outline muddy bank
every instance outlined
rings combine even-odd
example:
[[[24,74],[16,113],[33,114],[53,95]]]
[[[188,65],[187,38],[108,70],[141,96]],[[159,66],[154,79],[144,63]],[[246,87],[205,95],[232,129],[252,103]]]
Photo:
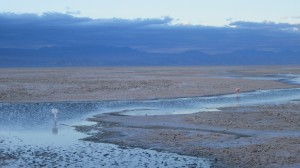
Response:
[[[0,102],[40,102],[63,101],[78,101],[101,100],[119,100],[142,99],[185,97],[224,94],[233,92],[235,88],[239,87],[244,91],[256,90],[260,88],[265,89],[284,88],[297,87],[276,81],[253,80],[238,78],[224,78],[224,76],[250,75],[263,74],[283,74],[296,73],[300,74],[300,68],[280,67],[125,67],[121,68],[48,68],[26,69],[0,69]]]
[[[226,108],[219,112],[204,112],[195,114],[183,115],[147,116],[126,116],[115,114],[103,114],[89,120],[97,122],[97,125],[91,126],[77,127],[77,130],[87,133],[94,132],[91,136],[84,139],[88,141],[99,142],[107,142],[125,146],[148,148],[158,150],[174,152],[182,154],[210,158],[214,164],[214,167],[255,167],[259,168],[268,167],[295,167],[300,166],[300,146],[300,125],[298,121],[300,120],[299,104],[291,103],[290,104],[271,106]]]

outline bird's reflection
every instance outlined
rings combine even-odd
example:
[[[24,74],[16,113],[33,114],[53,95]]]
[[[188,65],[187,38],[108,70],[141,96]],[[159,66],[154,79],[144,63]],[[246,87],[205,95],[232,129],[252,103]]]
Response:
[[[55,120],[54,122],[52,130],[53,135],[54,134],[58,134],[57,122]]]
[[[51,111],[53,119],[53,124],[52,133],[56,135],[57,134],[58,134],[57,119],[57,117],[58,109],[52,109]]]
[[[241,89],[240,88],[236,88],[235,90],[236,94],[236,102],[235,106],[238,107],[240,107],[240,93]]]
[[[240,96],[237,96],[236,98],[235,107],[240,107]]]

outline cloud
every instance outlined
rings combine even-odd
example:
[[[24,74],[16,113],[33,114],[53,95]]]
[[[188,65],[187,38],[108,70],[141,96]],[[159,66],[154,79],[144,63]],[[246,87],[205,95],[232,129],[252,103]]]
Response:
[[[249,22],[248,22],[239,21],[237,22],[230,23],[230,27],[231,26],[242,29],[246,29],[263,30],[267,30],[280,31],[284,31],[293,30],[295,28],[300,28],[300,24],[296,24],[280,23],[270,22],[266,21],[261,23]]]
[[[66,7],[66,14],[69,15],[74,15],[72,16],[76,15],[79,15],[81,12],[79,10],[75,10],[69,7]]]
[[[16,25],[29,26],[33,28],[38,27],[59,27],[80,28],[80,26],[87,26],[91,28],[100,27],[120,27],[124,26],[125,27],[129,26],[132,27],[151,26],[169,24],[172,20],[172,18],[168,17],[157,19],[137,19],[131,20],[115,18],[109,19],[93,19],[85,17],[76,17],[69,14],[55,13],[45,13],[41,15],[31,14],[22,14],[6,13],[2,13],[0,16],[0,25],[6,26],[11,25]]]
[[[300,19],[300,16],[294,16],[291,18],[296,19]]]
[[[146,52],[163,52],[170,53],[183,52],[193,50],[209,53],[214,53],[231,52],[241,50],[270,50],[274,51],[299,50],[300,42],[299,25],[295,24],[264,22],[260,23],[239,21],[230,23],[229,26],[219,27],[196,25],[176,25],[172,24],[173,19],[169,17],[143,19],[139,18],[130,20],[117,18],[105,19],[93,19],[85,17],[76,17],[68,14],[54,13],[45,13],[41,15],[29,14],[2,13],[0,16],[0,48],[22,48],[33,49],[46,47],[50,49],[56,47],[80,47],[95,46],[126,47],[135,49]]]

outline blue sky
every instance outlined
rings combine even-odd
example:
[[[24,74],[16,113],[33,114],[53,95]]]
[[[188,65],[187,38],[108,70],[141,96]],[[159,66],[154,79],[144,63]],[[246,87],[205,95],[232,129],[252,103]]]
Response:
[[[104,1],[99,0],[0,0],[0,66],[23,66],[27,62],[29,66],[79,65],[81,66],[92,65],[185,65],[248,64],[277,64],[286,63],[300,64],[300,0],[189,0],[182,1],[168,0],[109,0]]]
[[[235,21],[243,21],[258,22],[269,21],[279,23],[292,23],[290,24],[300,23],[300,0],[183,0],[111,0],[0,0],[0,12],[25,13],[36,13],[41,14],[45,12],[53,12],[66,13],[78,16],[78,17],[103,18],[121,18],[125,19],[142,18],[159,18],[168,16],[174,19],[172,23],[209,25],[214,26],[223,26]]]

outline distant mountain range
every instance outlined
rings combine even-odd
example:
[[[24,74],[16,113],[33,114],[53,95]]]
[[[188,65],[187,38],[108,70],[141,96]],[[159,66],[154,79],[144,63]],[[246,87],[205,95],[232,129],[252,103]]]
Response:
[[[96,19],[85,17],[77,17],[72,15],[61,13],[45,13],[41,15],[30,13],[19,14],[17,13],[0,13],[0,67],[54,67],[77,66],[176,66],[195,65],[281,65],[300,64],[300,29],[299,24],[278,23],[270,22],[255,22],[237,21],[224,26],[188,25],[174,24],[171,17],[155,18],[120,19],[116,18],[100,18]]]
[[[81,46],[77,47],[54,47],[35,49],[33,49],[0,48],[0,67],[63,67],[86,66],[185,66],[189,65],[193,66],[198,65],[294,65],[300,63],[300,52],[292,52],[288,51],[278,52],[273,52],[250,50],[241,50],[229,53],[215,54],[208,54],[198,51],[190,51],[177,54],[155,53],[144,52],[125,47],[89,46]]]

